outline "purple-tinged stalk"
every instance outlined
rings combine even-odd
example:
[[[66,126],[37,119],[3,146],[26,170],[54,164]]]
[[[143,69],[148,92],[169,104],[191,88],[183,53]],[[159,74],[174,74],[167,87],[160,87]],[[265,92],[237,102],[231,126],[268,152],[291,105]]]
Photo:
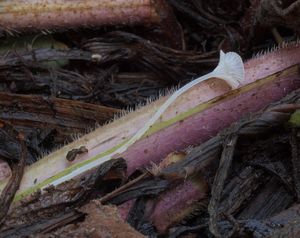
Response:
[[[168,9],[163,0],[77,0],[73,1],[57,0],[4,0],[0,2],[0,29],[13,33],[21,31],[44,30],[66,29],[70,28],[87,27],[109,25],[119,25],[148,24],[159,23],[167,14]]]
[[[292,44],[253,59],[245,63],[245,78],[240,88],[231,91],[227,84],[216,78],[212,78],[194,86],[182,95],[171,105],[167,109],[142,137],[121,154],[127,161],[129,175],[137,168],[148,166],[151,162],[156,163],[173,151],[180,151],[191,145],[199,144],[214,136],[221,130],[227,127],[233,122],[252,112],[256,112],[272,102],[280,99],[287,94],[300,86],[299,74],[297,65],[300,61],[300,45]],[[168,98],[164,97],[95,131],[49,155],[26,169],[17,200],[22,195],[30,194],[37,189],[55,183],[69,175],[86,165],[93,163],[104,162],[107,155],[111,155],[129,141],[145,124]],[[65,158],[68,151],[85,145],[89,152],[78,157],[75,161],[69,162]]]
[[[168,191],[160,196],[155,204],[147,204],[148,208],[154,206],[154,210],[149,219],[153,224],[157,230],[160,234],[164,234],[169,227],[181,221],[188,216],[195,210],[200,206],[201,200],[204,200],[207,196],[208,191],[208,187],[204,179],[197,179],[197,181],[187,181],[180,185]]]
[[[236,53],[229,53],[225,54],[221,52],[220,63],[214,71],[208,74],[196,79],[174,93],[173,95],[163,102],[158,102],[158,109],[156,109],[157,104],[152,107],[150,105],[143,110],[129,115],[109,125],[99,129],[51,154],[33,165],[28,167],[22,181],[20,192],[25,192],[25,194],[29,194],[39,188],[46,187],[50,185],[56,185],[80,175],[85,172],[96,167],[106,161],[125,152],[142,137],[147,138],[146,132],[148,133],[150,129],[156,121],[161,118],[162,114],[176,106],[177,98],[181,95],[185,96],[187,89],[193,89],[199,83],[214,77],[224,78],[225,83],[220,86],[220,91],[225,87],[228,91],[229,87],[228,84],[236,87],[244,76],[242,60]],[[89,151],[82,156],[76,156],[80,158],[72,162],[65,160],[67,152],[85,145],[85,147]],[[183,112],[190,108],[190,102],[187,101],[187,107],[183,107],[175,112],[172,110],[169,116],[174,117],[179,112]]]
[[[273,52],[267,53],[254,58],[245,63],[245,79],[242,83],[242,87],[235,90],[230,91],[216,79],[205,82],[192,90],[185,96],[178,100],[172,108],[172,112],[163,116],[161,120],[165,127],[157,129],[158,127],[152,128],[152,133],[148,133],[147,138],[140,140],[122,155],[128,162],[128,169],[130,174],[136,168],[147,165],[151,161],[157,163],[168,154],[174,151],[182,150],[191,145],[200,144],[214,136],[221,130],[227,127],[233,122],[249,114],[260,110],[269,104],[280,99],[300,86],[300,79],[298,66],[291,67],[300,63],[300,45],[295,43],[280,49],[274,49]],[[190,113],[187,117],[185,113]]]
[[[169,227],[181,221],[204,204],[203,199],[207,197],[208,191],[208,185],[205,179],[201,176],[191,176],[186,170],[186,176],[173,178],[174,181],[180,179],[185,182],[179,184],[175,181],[174,187],[160,194],[154,199],[147,202],[143,216],[148,221],[155,226],[159,234],[165,234]],[[162,176],[164,169],[186,159],[187,153],[183,152],[175,152],[170,154],[159,163],[159,165],[153,164],[151,169],[147,170],[149,171],[148,175],[152,174],[154,176]],[[124,220],[128,219],[128,215],[130,215],[130,211],[134,204],[134,200],[130,200],[118,206],[118,212]],[[108,202],[115,195],[119,195],[114,192],[123,189],[119,194],[124,192],[123,186],[127,188],[127,184],[131,186],[133,180],[111,193],[101,198],[101,202]]]
[[[226,54],[221,51],[220,57],[220,61],[218,65],[215,70],[208,74],[198,78],[192,81],[173,93],[158,109],[150,119],[146,121],[142,128],[137,131],[126,143],[122,145],[114,151],[102,157],[101,159],[95,160],[74,170],[68,174],[57,179],[50,184],[55,186],[61,183],[80,175],[87,171],[96,167],[115,156],[118,156],[126,151],[137,141],[146,133],[171,105],[175,102],[178,97],[196,85],[202,82],[211,78],[220,78],[222,79],[233,88],[238,87],[244,78],[244,69],[242,59],[236,53],[230,52]]]

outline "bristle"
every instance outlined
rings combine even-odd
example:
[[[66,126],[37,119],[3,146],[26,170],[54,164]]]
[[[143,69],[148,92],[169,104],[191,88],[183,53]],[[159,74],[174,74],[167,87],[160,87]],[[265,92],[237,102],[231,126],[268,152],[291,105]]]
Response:
[[[163,90],[160,90],[158,96],[151,96],[147,98],[145,102],[141,102],[132,107],[128,107],[127,109],[123,109],[119,112],[115,114],[114,114],[113,118],[103,125],[105,125],[109,124],[121,118],[126,116],[131,113],[145,107],[146,106],[158,100],[163,97],[166,97],[171,95],[175,92],[180,88],[178,84],[177,86],[172,86],[171,88],[167,88]]]
[[[136,106],[127,108],[128,109],[123,109],[113,115],[113,118],[107,121],[101,125],[99,124],[95,124],[95,127],[91,126],[85,129],[85,133],[77,133],[71,134],[70,139],[72,140],[68,140],[64,141],[64,145],[68,145],[74,141],[78,140],[86,134],[88,134],[92,132],[101,127],[105,126],[114,122],[126,116],[131,113],[140,109],[158,100],[162,97],[168,96],[175,92],[179,86],[175,86],[161,91],[159,96],[152,96],[147,99],[145,103],[138,103]],[[37,159],[41,159],[61,148],[61,147],[57,148],[52,149],[54,150],[48,151],[44,151],[44,153]]]
[[[12,37],[14,37],[18,35],[17,33],[9,29],[5,29],[4,32],[6,34]]]
[[[42,159],[50,154],[54,153],[54,152],[59,150],[60,149],[65,146],[65,142],[63,145],[59,145],[55,146],[56,147],[50,150],[42,150],[41,149],[40,154],[37,158],[37,161],[41,159]]]
[[[85,128],[85,134],[91,133],[91,132],[95,131],[95,129],[99,128],[100,124],[99,126],[99,123],[95,123],[93,126],[91,125]]]
[[[268,54],[272,54],[277,52],[278,51],[282,49],[288,49],[286,48],[296,47],[300,45],[300,41],[298,37],[295,41],[284,41],[282,44],[278,45],[274,45],[264,50],[262,50],[256,53],[252,56],[252,59],[263,58],[267,56]]]
[[[187,148],[186,147],[184,151],[186,154],[190,154],[193,150],[194,148],[195,147],[191,145],[189,146]]]
[[[150,174],[154,176],[158,176],[161,172],[161,168],[155,163],[151,161],[150,162],[150,167],[145,169],[150,173]]]

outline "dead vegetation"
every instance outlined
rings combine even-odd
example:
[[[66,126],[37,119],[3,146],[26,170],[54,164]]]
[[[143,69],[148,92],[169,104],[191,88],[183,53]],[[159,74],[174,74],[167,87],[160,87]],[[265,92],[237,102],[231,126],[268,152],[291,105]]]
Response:
[[[154,21],[147,17],[125,23],[120,16],[108,24],[88,24],[69,26],[53,24],[44,28],[40,26],[14,28],[4,21],[5,15],[0,11],[1,36],[0,53],[0,179],[9,178],[9,182],[3,190],[0,199],[0,237],[158,237],[297,237],[299,233],[300,166],[299,127],[299,89],[261,111],[248,115],[205,142],[193,145],[180,152],[174,152],[157,165],[153,164],[151,168],[139,167],[132,173],[127,173],[127,162],[122,158],[111,159],[89,173],[55,187],[49,187],[13,203],[14,196],[20,184],[25,166],[93,129],[110,121],[124,110],[137,107],[162,94],[164,90],[187,82],[212,70],[218,61],[219,50],[239,52],[246,60],[278,43],[281,48],[285,42],[296,40],[299,32],[298,13],[300,1],[275,1],[253,0],[233,1],[170,0],[156,1]],[[84,146],[69,152],[66,161],[74,161],[77,155],[89,152]]]

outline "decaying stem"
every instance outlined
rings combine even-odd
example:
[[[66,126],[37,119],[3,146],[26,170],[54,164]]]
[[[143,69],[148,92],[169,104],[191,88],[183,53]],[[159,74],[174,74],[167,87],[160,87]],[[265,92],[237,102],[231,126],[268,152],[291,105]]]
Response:
[[[227,137],[224,142],[222,155],[220,160],[219,167],[215,176],[212,188],[210,202],[208,207],[208,211],[210,215],[209,225],[211,233],[218,237],[222,237],[219,231],[217,223],[219,218],[218,209],[222,195],[222,192],[225,185],[225,181],[229,173],[229,170],[232,163],[234,152],[238,137],[237,134],[238,127],[236,124],[236,129],[234,126],[231,133]]]
[[[152,126],[148,132],[125,152],[121,156],[127,160],[129,175],[137,168],[149,165],[150,161],[157,163],[169,153],[183,149],[190,145],[202,143],[213,136],[236,120],[249,113],[257,111],[274,101],[279,100],[288,93],[299,87],[299,73],[297,64],[300,60],[300,48],[297,43],[248,61],[245,65],[245,80],[239,89],[230,91],[228,86],[218,79],[210,79],[192,88],[181,96],[174,104],[170,106],[158,121]],[[36,190],[54,182],[79,168],[96,160],[104,162],[104,157],[116,151],[137,133],[167,98],[161,99],[93,132],[47,156],[26,169],[17,200],[23,195],[29,194]],[[73,149],[85,146],[89,152],[78,156],[72,163],[65,159],[68,152]],[[3,188],[5,182],[1,182],[0,187]]]
[[[220,61],[218,65],[215,70],[210,73],[196,79],[187,84],[175,92],[162,104],[151,118],[144,124],[142,128],[138,130],[132,138],[119,148],[115,151],[103,157],[102,160],[96,160],[88,164],[84,165],[73,171],[67,175],[60,178],[54,181],[52,185],[57,185],[63,182],[73,178],[99,165],[105,161],[111,159],[112,157],[125,152],[128,148],[141,138],[153,125],[163,114],[176,100],[178,97],[196,85],[202,82],[211,78],[219,78],[225,81],[229,85],[233,88],[236,88],[240,85],[244,78],[244,66],[241,58],[238,54],[231,52],[226,54],[221,51],[220,57]]]
[[[109,25],[118,25],[147,24],[158,23],[166,14],[167,9],[162,7],[162,0],[78,0],[74,1],[54,0],[4,0],[0,2],[0,29],[4,30],[10,33],[31,30],[49,30],[74,28],[83,27],[87,27]]]

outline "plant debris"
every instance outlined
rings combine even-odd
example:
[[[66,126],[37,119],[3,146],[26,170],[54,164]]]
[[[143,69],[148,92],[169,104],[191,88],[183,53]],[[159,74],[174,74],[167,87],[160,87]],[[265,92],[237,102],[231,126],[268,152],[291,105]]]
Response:
[[[172,0],[88,1],[69,3],[65,1],[39,0],[19,3],[12,1],[0,1],[0,181],[8,181],[0,196],[0,237],[211,237],[298,237],[300,233],[300,219],[299,212],[300,188],[299,137],[300,117],[299,64],[297,39],[299,35],[299,1],[253,0]],[[223,118],[194,119],[194,134],[184,127],[190,121],[183,119],[178,122],[179,131],[170,126],[161,129],[167,134],[170,130],[187,136],[170,134],[166,142],[147,135],[144,139],[149,146],[142,150],[139,144],[132,150],[136,157],[126,154],[107,161],[83,174],[56,186],[51,186],[33,193],[29,189],[23,198],[17,193],[26,170],[38,165],[39,159],[59,148],[66,148],[62,163],[75,167],[85,163],[84,156],[95,160],[95,147],[81,142],[72,148],[64,146],[98,127],[103,125],[168,93],[169,89],[183,85],[197,77],[207,74],[217,65],[220,50],[238,52],[246,61],[248,96],[241,100],[241,89],[215,95],[208,103],[223,102],[226,107],[213,107],[203,110],[204,114],[213,112]],[[103,145],[125,142],[132,131],[115,133],[114,128],[104,135]],[[166,147],[171,140],[181,146],[182,151],[169,151]],[[34,184],[39,184],[42,170],[30,177]],[[264,56],[275,44],[280,49],[272,55]],[[158,152],[158,159],[151,151],[156,142]],[[195,138],[196,132],[206,134],[201,138]],[[251,58],[258,60],[254,68]],[[153,111],[159,103],[147,109]],[[138,127],[138,121],[132,121],[133,126]],[[183,113],[175,107],[176,114]]]
[[[135,219],[131,211],[129,220],[139,220],[143,223],[132,223],[141,232],[149,236],[149,231],[156,233],[156,228],[160,227],[159,220],[154,214],[159,211],[162,215],[169,209],[173,212],[167,225],[167,219],[161,219],[166,224],[158,231],[165,234],[170,228],[170,236],[175,238],[175,234],[199,232],[204,235],[211,223],[221,236],[233,234],[248,234],[259,231],[266,220],[293,205],[293,200],[298,198],[294,192],[295,187],[291,182],[293,178],[291,171],[296,169],[292,164],[292,148],[288,140],[279,140],[283,135],[287,138],[292,135],[295,129],[289,120],[300,107],[297,103],[299,99],[299,89],[264,111],[239,122],[221,133],[216,137],[189,151],[186,156],[164,167],[156,174],[148,174],[148,178],[141,178],[133,183],[129,181],[126,189],[119,190],[119,195],[106,199],[105,203],[121,204],[129,200],[136,199],[135,206],[139,206],[142,211]],[[24,232],[43,231],[50,232],[49,224],[56,229],[79,218],[76,207],[81,206],[96,196],[107,193],[105,187],[112,184],[112,179],[116,180],[116,172],[122,176],[118,178],[122,185],[125,181],[124,172],[125,160],[111,160],[100,166],[97,173],[89,173],[88,177],[75,181],[68,182],[55,188],[49,188],[45,194],[37,194],[27,201],[22,201],[12,211],[4,226],[3,235],[15,234],[16,225],[21,227],[17,230],[23,234],[31,234]],[[204,187],[200,189],[199,184],[204,182],[211,186],[219,179],[223,179],[224,186],[215,187],[219,197],[211,198],[201,195],[181,196],[185,193],[191,195],[191,187],[187,186],[186,178],[196,183],[199,191],[205,192]],[[37,227],[32,216],[30,223],[19,225],[16,218],[25,212],[24,216],[28,217],[28,212],[37,214],[42,205],[44,211],[37,216],[41,222],[41,215],[46,223]],[[223,167],[219,165],[221,158],[232,159],[231,166]],[[175,210],[181,215],[185,209],[189,209],[181,219],[172,220],[176,215]],[[227,170],[227,176],[215,177],[216,171]],[[279,228],[268,228],[267,234],[277,233]],[[172,198],[173,202],[160,205],[160,201],[168,201],[166,197]],[[52,219],[45,217],[47,209],[51,209]],[[285,164],[281,162],[283,158],[290,158],[290,162]],[[230,157],[226,157],[227,148],[231,149]],[[270,149],[274,142],[277,146],[275,151]],[[237,138],[235,143],[230,143],[232,137]],[[200,174],[201,178],[196,179],[194,174]],[[191,198],[199,203],[192,205]],[[208,207],[207,198],[212,205]],[[165,184],[157,190],[159,184]],[[187,190],[181,190],[183,185]],[[68,209],[62,211],[62,206]],[[70,215],[75,219],[70,221]],[[209,196],[216,196],[214,192]],[[238,175],[237,170],[242,171]],[[176,173],[176,177],[170,175]],[[156,212],[156,206],[160,207]],[[28,211],[25,207],[31,207]],[[182,223],[183,227],[177,226]],[[282,157],[283,153],[287,157]],[[182,178],[178,177],[182,173]]]
[[[257,18],[260,23],[264,25],[276,27],[277,26],[283,26],[287,28],[291,29],[297,32],[299,32],[300,28],[300,23],[297,17],[299,13],[300,9],[300,5],[298,0],[286,1],[282,1],[282,2],[274,0],[262,0],[260,4],[259,9],[257,13]]]
[[[71,180],[55,188],[53,187],[48,188],[44,193],[38,192],[29,197],[27,197],[13,207],[11,213],[9,214],[1,228],[1,236],[10,237],[17,236],[19,233],[25,236],[35,233],[52,230],[61,225],[65,225],[65,218],[69,223],[75,221],[79,218],[75,208],[84,204],[91,199],[98,195],[109,192],[124,181],[126,172],[126,162],[122,159],[118,159],[116,160],[111,160],[104,164],[92,173],[78,180]]]
[[[9,180],[9,181],[3,190],[0,197],[0,226],[2,225],[5,220],[7,214],[9,210],[11,204],[14,198],[16,192],[19,188],[24,171],[25,165],[26,165],[27,155],[27,148],[24,141],[24,135],[13,130],[12,126],[2,121],[1,122],[1,131],[8,135],[6,136],[9,138],[18,140],[20,149],[19,156],[20,158],[18,163],[13,163],[12,170],[12,174]]]
[[[145,237],[136,231],[122,220],[119,216],[118,212],[116,208],[111,206],[103,206],[99,201],[95,200],[86,205],[79,209],[78,213],[85,217],[83,222],[75,224],[68,225],[62,228],[57,230],[50,235],[45,234],[45,233],[37,235],[36,237],[54,237],[52,236],[61,237],[106,237],[108,236],[113,237],[136,238],[140,238]]]

